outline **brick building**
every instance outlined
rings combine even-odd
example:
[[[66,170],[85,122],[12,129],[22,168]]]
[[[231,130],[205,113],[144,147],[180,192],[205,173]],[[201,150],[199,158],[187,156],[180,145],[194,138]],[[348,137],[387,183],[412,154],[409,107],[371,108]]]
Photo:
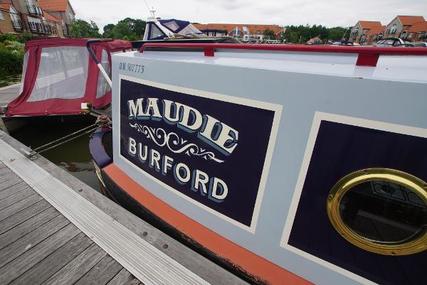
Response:
[[[74,12],[70,4],[67,0],[47,0],[43,1],[37,0],[0,0],[0,33],[8,33],[17,34],[27,32],[36,36],[49,37],[62,37],[68,35],[69,26],[74,19]],[[62,4],[57,6],[52,5],[56,3]],[[49,5],[45,4],[49,1]]]
[[[355,26],[351,29],[350,34],[349,41],[350,41],[364,45],[371,44],[376,41],[380,39],[384,36],[385,26],[382,25],[380,21],[366,21],[362,20],[357,22]]]

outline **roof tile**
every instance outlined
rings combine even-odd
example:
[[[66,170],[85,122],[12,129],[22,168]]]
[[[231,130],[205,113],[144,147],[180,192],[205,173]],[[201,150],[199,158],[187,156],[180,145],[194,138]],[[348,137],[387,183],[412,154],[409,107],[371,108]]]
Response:
[[[44,10],[51,11],[56,11],[65,12],[69,3],[68,4],[68,0],[39,0],[38,2],[40,7]]]
[[[424,22],[425,20],[423,16],[414,16],[402,15],[398,15],[397,18],[399,18],[400,22],[405,26],[410,26],[416,23],[420,22]]]
[[[411,33],[426,32],[427,32],[427,21],[423,21],[425,22],[420,22],[416,23],[409,28],[409,32]]]
[[[381,29],[382,27],[382,25],[380,21],[366,21],[362,20],[358,22],[360,25],[362,29],[369,29],[367,30],[376,29]]]

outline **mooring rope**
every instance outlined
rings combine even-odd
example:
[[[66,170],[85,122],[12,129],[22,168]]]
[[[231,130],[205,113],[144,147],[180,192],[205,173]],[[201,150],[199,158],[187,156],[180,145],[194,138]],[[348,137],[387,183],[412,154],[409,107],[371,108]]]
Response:
[[[97,127],[98,129],[98,124],[96,123],[76,131],[67,135],[50,142],[40,146],[32,150],[33,154],[37,153],[41,153],[57,147],[73,140],[89,133],[94,131]]]

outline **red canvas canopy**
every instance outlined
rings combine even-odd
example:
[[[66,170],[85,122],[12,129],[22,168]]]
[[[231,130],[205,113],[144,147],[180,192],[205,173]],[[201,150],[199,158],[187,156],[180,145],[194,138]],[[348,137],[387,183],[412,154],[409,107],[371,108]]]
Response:
[[[121,40],[95,41],[87,39],[70,39],[53,38],[34,40],[27,42],[25,48],[22,84],[20,95],[8,105],[6,115],[11,116],[69,115],[81,113],[81,103],[90,103],[95,108],[103,108],[111,102],[111,91],[110,87],[97,66],[96,62],[92,59],[86,46],[90,41],[90,47],[108,74],[111,69],[111,53],[131,49],[131,42]]]

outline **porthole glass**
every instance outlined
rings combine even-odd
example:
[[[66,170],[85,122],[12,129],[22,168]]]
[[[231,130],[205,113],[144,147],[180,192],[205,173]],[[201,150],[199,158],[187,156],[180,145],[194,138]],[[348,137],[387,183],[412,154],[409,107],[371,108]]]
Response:
[[[336,230],[348,241],[362,249],[381,254],[390,255],[404,255],[416,253],[427,249],[427,184],[420,179],[407,173],[391,169],[377,168],[372,168],[351,173],[338,181],[329,194],[327,204],[328,217]]]

